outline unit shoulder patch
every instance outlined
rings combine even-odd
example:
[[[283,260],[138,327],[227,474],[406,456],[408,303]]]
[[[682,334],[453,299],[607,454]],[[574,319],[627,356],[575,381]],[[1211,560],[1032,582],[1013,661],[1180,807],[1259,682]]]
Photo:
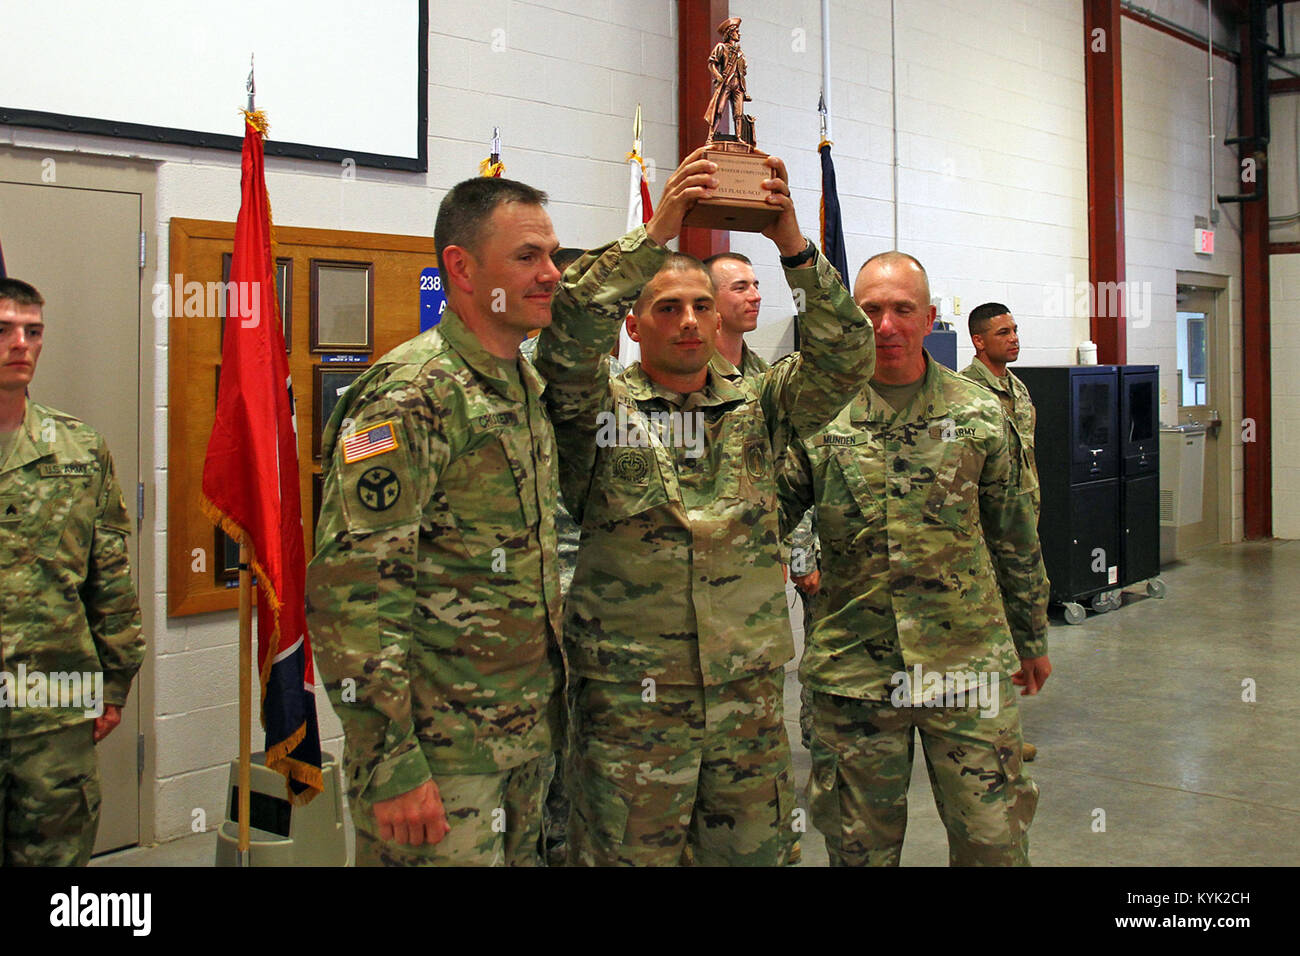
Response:
[[[383,467],[372,467],[363,472],[357,481],[356,488],[357,497],[363,506],[372,511],[386,511],[398,502],[401,492],[401,484],[396,474],[390,469]]]
[[[612,463],[612,473],[618,479],[636,485],[647,485],[651,467],[651,456],[649,452],[642,449],[636,449],[624,448],[617,451]]]

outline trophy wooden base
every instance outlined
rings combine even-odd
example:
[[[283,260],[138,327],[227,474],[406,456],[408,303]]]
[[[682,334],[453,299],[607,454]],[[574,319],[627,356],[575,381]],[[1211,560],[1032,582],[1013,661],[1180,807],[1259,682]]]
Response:
[[[760,232],[772,224],[780,216],[780,210],[764,201],[769,194],[761,185],[774,174],[765,162],[768,155],[745,144],[714,142],[703,157],[719,165],[715,175],[719,183],[712,198],[699,200],[684,218],[683,224],[692,227],[750,232]]]

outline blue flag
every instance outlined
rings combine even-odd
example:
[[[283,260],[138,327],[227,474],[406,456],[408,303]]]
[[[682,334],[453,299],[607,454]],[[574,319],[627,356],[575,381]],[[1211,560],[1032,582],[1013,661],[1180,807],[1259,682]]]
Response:
[[[7,272],[5,266],[2,245],[0,245],[0,279],[7,278]]]
[[[821,252],[839,272],[843,282],[848,286],[848,269],[845,243],[830,142],[824,139],[819,145],[822,175],[821,230]]]

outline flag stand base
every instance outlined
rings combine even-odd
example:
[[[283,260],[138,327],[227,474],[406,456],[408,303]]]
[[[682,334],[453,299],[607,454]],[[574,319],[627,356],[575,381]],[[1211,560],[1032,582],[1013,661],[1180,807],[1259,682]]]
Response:
[[[322,774],[324,791],[306,806],[293,807],[286,798],[284,777],[264,766],[265,753],[252,755],[250,796],[250,843],[245,855],[238,850],[239,830],[238,815],[239,761],[231,761],[228,793],[227,818],[218,829],[215,865],[219,867],[259,866],[344,866],[348,855],[344,819],[341,769],[329,754],[323,754]]]

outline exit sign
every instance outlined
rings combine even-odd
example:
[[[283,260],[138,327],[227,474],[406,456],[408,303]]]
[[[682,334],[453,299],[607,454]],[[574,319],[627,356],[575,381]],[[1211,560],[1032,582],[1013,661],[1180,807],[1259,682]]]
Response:
[[[1201,254],[1212,255],[1214,252],[1214,231],[1197,227],[1194,231],[1194,252]]]

